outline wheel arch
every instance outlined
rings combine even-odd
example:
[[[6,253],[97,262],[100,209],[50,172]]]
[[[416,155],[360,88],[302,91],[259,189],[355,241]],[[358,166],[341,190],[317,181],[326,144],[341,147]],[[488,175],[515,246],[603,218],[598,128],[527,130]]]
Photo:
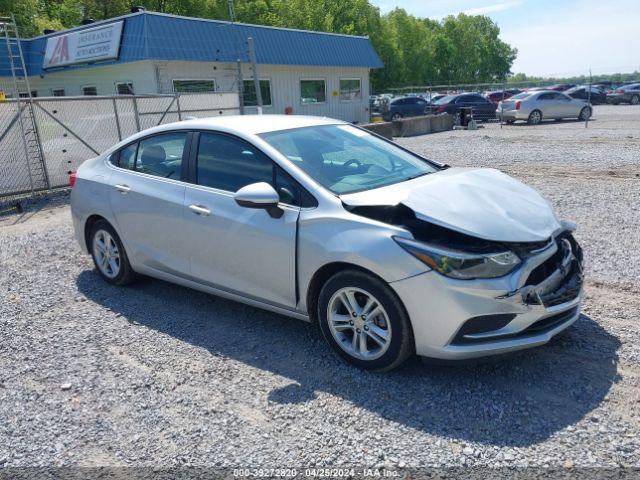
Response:
[[[352,263],[340,261],[336,261],[323,265],[312,275],[306,294],[306,307],[310,318],[314,323],[318,320],[316,315],[318,299],[320,291],[327,281],[334,275],[343,271],[352,270],[361,272],[370,275],[374,277],[382,282],[387,283],[383,278],[370,270],[358,265]]]
[[[85,246],[88,252],[91,252],[91,242],[89,237],[93,227],[98,221],[103,220],[109,224],[117,233],[117,229],[115,227],[108,219],[101,215],[97,214],[92,214],[86,219],[84,227],[84,238]]]

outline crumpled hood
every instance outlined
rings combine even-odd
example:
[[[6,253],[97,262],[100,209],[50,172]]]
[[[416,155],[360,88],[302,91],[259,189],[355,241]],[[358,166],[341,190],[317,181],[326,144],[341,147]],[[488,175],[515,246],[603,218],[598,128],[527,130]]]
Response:
[[[401,203],[413,210],[417,218],[469,235],[488,240],[506,242],[534,242],[546,240],[559,228],[560,224],[549,203],[534,189],[495,169],[450,168],[433,174],[429,174],[409,181],[372,190],[340,196],[343,203],[353,206],[397,205]]]

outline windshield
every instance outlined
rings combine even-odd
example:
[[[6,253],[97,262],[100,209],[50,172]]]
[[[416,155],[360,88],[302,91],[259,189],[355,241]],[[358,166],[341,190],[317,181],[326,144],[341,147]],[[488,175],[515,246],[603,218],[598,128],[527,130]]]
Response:
[[[285,156],[292,162],[326,188],[337,194],[345,194],[372,189],[406,180],[437,171],[435,167],[419,157],[410,153],[367,132],[349,125],[324,125],[264,133],[259,136]]]
[[[456,98],[456,95],[447,95],[434,101],[433,104],[437,105],[441,105],[446,104],[450,102]]]

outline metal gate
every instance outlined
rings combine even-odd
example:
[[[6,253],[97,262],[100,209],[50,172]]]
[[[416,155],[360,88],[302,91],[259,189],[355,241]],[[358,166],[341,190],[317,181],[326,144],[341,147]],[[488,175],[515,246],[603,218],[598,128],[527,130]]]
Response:
[[[49,189],[67,186],[70,174],[85,160],[96,156],[121,140],[139,131],[155,126],[182,120],[187,117],[206,117],[239,113],[237,93],[204,93],[179,95],[55,97],[20,99],[18,106],[15,99],[0,103],[0,197],[29,194]],[[24,138],[19,122],[20,118],[18,107],[24,112],[30,105],[33,112],[35,131],[34,140],[40,145],[38,150],[25,148]],[[42,158],[34,159],[31,151],[41,151]],[[35,162],[40,162],[42,168],[34,168]]]

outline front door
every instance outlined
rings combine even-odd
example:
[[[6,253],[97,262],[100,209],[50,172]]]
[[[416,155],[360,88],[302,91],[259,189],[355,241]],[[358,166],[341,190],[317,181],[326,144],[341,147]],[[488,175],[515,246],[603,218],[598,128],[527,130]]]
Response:
[[[233,195],[237,190],[252,183],[265,182],[276,186],[276,170],[272,160],[247,142],[231,135],[212,132],[200,132],[196,140],[197,150],[193,156],[195,163],[191,179],[194,184],[186,187],[184,204],[187,226],[183,233],[188,242],[191,275],[195,280],[211,286],[287,308],[294,308],[296,304],[296,236],[299,207],[281,203],[282,217],[274,218],[266,210],[242,207],[235,202]]]
[[[110,178],[110,201],[119,231],[133,265],[139,265],[171,273],[188,274],[188,262],[183,250],[182,232],[184,225],[184,202],[185,184],[181,181],[183,161],[186,162],[189,132],[172,132],[148,137],[120,149],[117,165]]]

